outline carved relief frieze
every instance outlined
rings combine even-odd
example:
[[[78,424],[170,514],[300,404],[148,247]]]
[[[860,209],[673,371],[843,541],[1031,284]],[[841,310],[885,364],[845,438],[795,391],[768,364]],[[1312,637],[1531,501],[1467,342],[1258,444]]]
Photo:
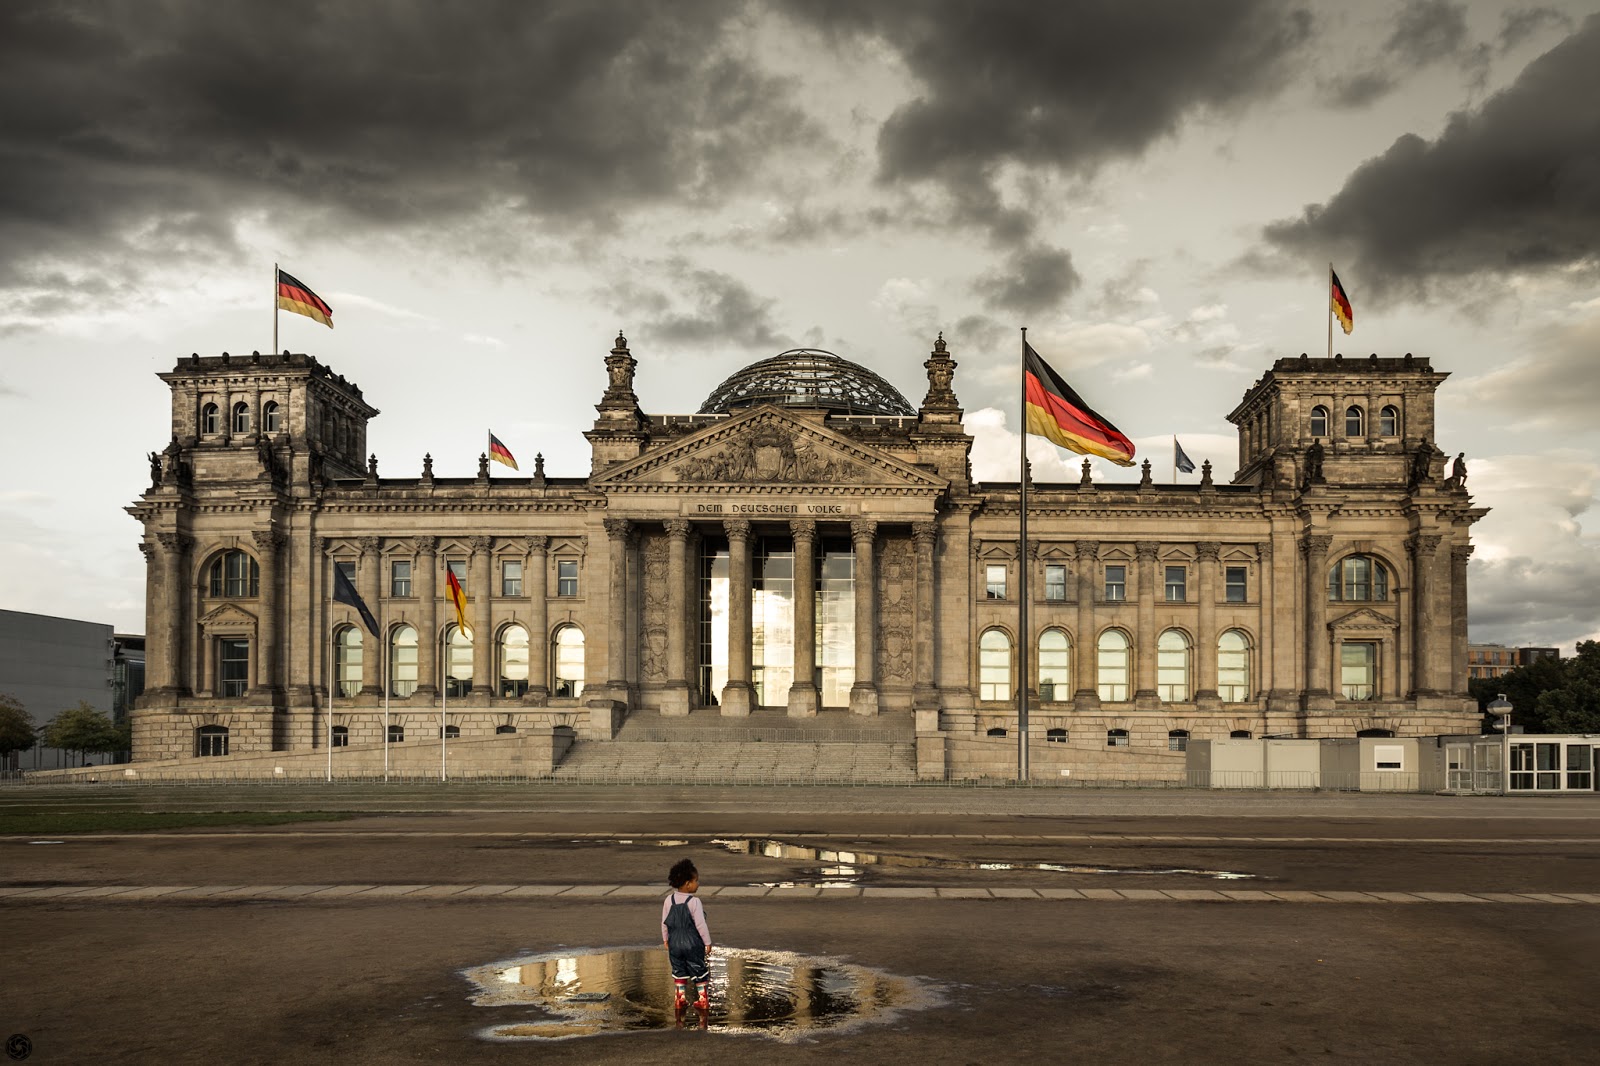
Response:
[[[913,660],[916,578],[915,554],[911,540],[895,537],[884,540],[879,554],[878,589],[878,676],[885,682],[911,682],[913,678]]]
[[[657,682],[666,680],[669,608],[669,540],[667,535],[641,532],[641,547],[643,610],[641,630],[641,670],[644,681]]]
[[[824,452],[811,441],[798,438],[790,427],[774,423],[763,423],[754,426],[715,449],[690,456],[672,468],[675,480],[690,482],[735,483],[746,482],[769,483],[829,483],[861,479],[865,472],[861,464],[841,455]]]

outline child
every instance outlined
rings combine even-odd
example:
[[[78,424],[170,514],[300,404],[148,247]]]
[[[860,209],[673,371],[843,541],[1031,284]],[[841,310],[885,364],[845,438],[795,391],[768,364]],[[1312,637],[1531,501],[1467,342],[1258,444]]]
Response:
[[[691,860],[685,859],[675,864],[669,872],[669,882],[674,889],[663,901],[661,922],[663,941],[667,949],[675,987],[675,1009],[681,1011],[688,1005],[686,990],[689,982],[694,981],[696,996],[693,1006],[702,1011],[709,1009],[707,952],[712,945],[702,903],[695,895],[699,886],[698,871]]]

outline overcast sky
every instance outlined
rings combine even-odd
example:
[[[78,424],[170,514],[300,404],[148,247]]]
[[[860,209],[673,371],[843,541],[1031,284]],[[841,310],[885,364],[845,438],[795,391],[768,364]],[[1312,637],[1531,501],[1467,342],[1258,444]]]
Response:
[[[1474,501],[1495,510],[1474,528],[1471,639],[1565,646],[1600,635],[1600,554],[1594,529],[1600,469],[1600,20],[1590,3],[1351,2],[1300,8],[1274,0],[890,2],[428,3],[12,0],[0,7],[0,607],[144,628],[141,528],[121,511],[148,486],[146,453],[167,443],[170,398],[156,375],[188,354],[270,350],[274,261],[332,304],[335,329],[284,313],[279,346],[312,353],[360,385],[381,413],[368,436],[384,477],[416,476],[427,451],[439,476],[472,476],[490,427],[525,466],[542,450],[551,476],[581,476],[612,337],[623,328],[640,363],[635,387],[648,413],[691,413],[736,368],[795,346],[822,347],[875,369],[917,404],[927,389],[922,363],[940,329],[950,343],[979,478],[1015,480],[1017,329],[1170,480],[1170,436],[1231,478],[1237,438],[1224,416],[1276,357],[1326,350],[1326,264],[1333,261],[1355,305],[1356,333],[1334,341],[1345,354],[1422,355],[1451,376],[1438,393],[1438,445],[1467,455]],[[1032,440],[1037,476],[1076,480],[1079,458]]]

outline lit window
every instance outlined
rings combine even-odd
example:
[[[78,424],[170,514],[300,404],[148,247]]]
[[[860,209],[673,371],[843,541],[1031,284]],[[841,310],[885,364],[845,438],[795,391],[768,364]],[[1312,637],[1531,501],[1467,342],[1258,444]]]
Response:
[[[411,696],[417,689],[419,676],[417,631],[408,624],[395,629],[391,637],[390,683],[392,696],[403,698]]]
[[[209,578],[210,595],[214,597],[241,598],[255,597],[259,595],[259,564],[243,551],[231,550],[224,553],[213,562]]]
[[[1002,564],[988,564],[986,568],[986,582],[987,598],[1002,600],[1006,598],[1007,571],[1006,566]]]
[[[1070,699],[1070,642],[1066,633],[1058,629],[1048,629],[1039,637],[1038,660],[1038,690],[1041,701],[1059,701]]]
[[[1100,699],[1109,702],[1121,702],[1128,700],[1129,682],[1129,642],[1125,634],[1118,630],[1109,630],[1101,635],[1097,648],[1097,686]]]
[[[263,407],[262,419],[264,433],[276,433],[281,431],[281,417],[279,404],[275,401],[267,401]]]
[[[1387,437],[1399,436],[1399,413],[1398,408],[1392,405],[1386,405],[1380,411],[1380,435]]]
[[[1188,730],[1176,729],[1168,732],[1168,750],[1182,752],[1187,750],[1187,743],[1190,735]]]
[[[363,662],[363,642],[361,630],[354,626],[344,626],[336,634],[337,659],[336,672],[336,682],[340,696],[351,698],[358,694],[361,686]]]
[[[584,685],[584,637],[582,632],[574,626],[563,626],[556,632],[553,642],[552,697],[573,698],[580,696]]]
[[[574,560],[557,560],[557,596],[562,597],[576,597],[578,593],[578,562]]]
[[[1045,569],[1045,600],[1050,601],[1064,601],[1066,597],[1066,566],[1059,564],[1046,564]]]
[[[214,403],[206,403],[202,409],[200,419],[200,434],[216,434],[219,430],[219,407]]]
[[[244,434],[250,432],[250,410],[248,404],[242,401],[234,405],[232,412],[232,421],[231,426],[233,434]]]
[[[1336,562],[1329,571],[1329,599],[1337,601],[1381,601],[1387,599],[1388,585],[1387,570],[1377,559],[1363,555],[1353,555]]]
[[[447,651],[446,674],[446,696],[451,697],[463,697],[472,689],[474,652],[472,635],[452,623],[446,628],[445,643]]]
[[[1361,407],[1352,404],[1345,412],[1345,437],[1363,437],[1364,429],[1364,413]]]
[[[410,597],[412,593],[412,565],[410,561],[400,560],[393,560],[391,564],[391,595],[395,597]]]
[[[1218,693],[1221,701],[1231,703],[1244,702],[1250,698],[1250,643],[1245,634],[1238,630],[1229,629],[1222,634],[1218,641]]]
[[[1329,413],[1326,407],[1318,405],[1312,408],[1310,419],[1310,436],[1315,437],[1328,437],[1328,427]]]
[[[1160,634],[1158,642],[1157,680],[1159,699],[1169,702],[1181,702],[1190,699],[1190,646],[1187,636],[1179,630],[1169,629]]]
[[[331,747],[345,747],[349,746],[349,729],[345,726],[333,726],[331,732]]]
[[[1129,739],[1128,730],[1121,728],[1114,728],[1107,730],[1107,747],[1125,747],[1129,746]]]
[[[1106,565],[1105,570],[1105,589],[1104,600],[1109,601],[1123,601],[1126,597],[1126,567],[1122,565]]]
[[[1376,697],[1376,644],[1371,642],[1344,642],[1341,647],[1341,690],[1346,700],[1370,700]]]
[[[527,694],[529,674],[529,632],[521,625],[509,625],[501,633],[499,653],[499,693],[501,697],[516,698]]]
[[[218,641],[220,695],[224,697],[242,697],[247,693],[249,682],[249,641],[244,639],[223,639]]]
[[[988,629],[980,637],[979,679],[981,700],[1003,701],[1010,699],[1011,659],[1011,644],[1008,634],[998,629]]]
[[[196,730],[196,756],[226,756],[229,752],[229,731],[226,727],[216,726],[202,726]]]
[[[1240,603],[1247,602],[1247,567],[1241,566],[1230,566],[1225,568],[1225,589],[1226,601],[1232,603]]]
[[[501,565],[502,573],[502,590],[501,595],[505,597],[520,597],[522,593],[522,562],[515,560],[503,560]]]
[[[1167,602],[1186,602],[1186,566],[1166,566],[1165,571],[1165,594]]]

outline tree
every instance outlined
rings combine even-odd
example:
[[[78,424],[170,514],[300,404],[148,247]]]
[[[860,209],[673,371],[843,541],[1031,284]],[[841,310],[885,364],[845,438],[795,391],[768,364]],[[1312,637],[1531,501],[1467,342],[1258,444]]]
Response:
[[[1587,733],[1600,732],[1600,641],[1578,642],[1576,656],[1564,662],[1565,679],[1562,686],[1544,692],[1538,698],[1536,708],[1544,731],[1555,733]]]
[[[81,762],[85,754],[116,751],[120,739],[118,731],[107,715],[81,700],[77,707],[61,711],[45,726],[40,735],[46,745],[70,752],[79,752]]]
[[[13,753],[31,748],[37,740],[36,731],[30,716],[19,700],[9,694],[0,694],[0,758],[8,759]]]
[[[1512,723],[1531,733],[1550,731],[1539,705],[1541,696],[1549,691],[1562,688],[1567,682],[1568,659],[1540,658],[1496,678],[1474,679],[1469,682],[1469,691],[1478,701],[1481,709],[1486,711],[1487,705],[1503,693],[1513,706]],[[1494,732],[1494,719],[1485,713],[1485,732]]]

